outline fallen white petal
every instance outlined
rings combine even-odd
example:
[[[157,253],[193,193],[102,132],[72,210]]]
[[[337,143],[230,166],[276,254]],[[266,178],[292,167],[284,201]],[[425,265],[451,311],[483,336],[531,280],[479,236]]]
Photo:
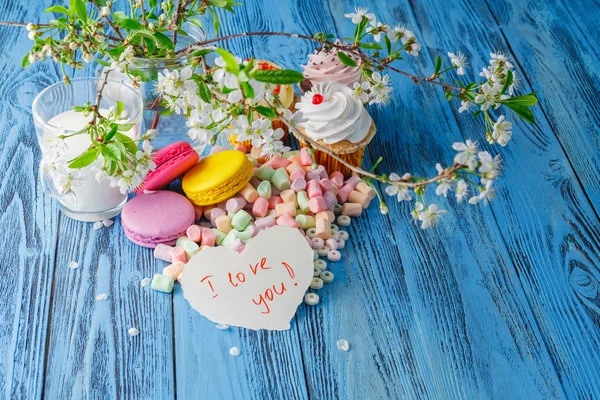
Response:
[[[97,301],[103,301],[108,299],[108,295],[105,293],[104,293],[97,295],[96,298]]]
[[[96,230],[98,230],[104,227],[103,223],[100,221],[96,221],[93,225],[93,229]]]
[[[72,269],[74,269],[78,268],[79,264],[77,262],[73,261],[72,261],[68,263],[68,267]]]
[[[223,324],[217,324],[216,327],[217,329],[224,330],[229,328],[229,325]]]
[[[146,277],[146,278],[143,279],[140,283],[141,286],[144,287],[150,284],[151,283],[151,279]]]
[[[114,221],[109,219],[105,220],[103,220],[102,223],[105,227],[109,227],[113,225],[114,223]]]
[[[348,351],[349,349],[349,345],[346,339],[341,339],[336,342],[338,348],[343,351]]]
[[[239,356],[241,353],[240,349],[237,347],[232,347],[229,351],[230,355],[235,356]]]
[[[140,333],[138,329],[134,327],[133,327],[128,330],[128,334],[131,336],[136,336],[140,334],[138,333]]]

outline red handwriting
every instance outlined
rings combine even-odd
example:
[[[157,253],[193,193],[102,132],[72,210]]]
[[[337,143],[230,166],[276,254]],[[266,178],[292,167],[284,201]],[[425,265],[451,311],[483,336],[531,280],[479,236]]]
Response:
[[[199,281],[202,283],[204,283],[205,280],[207,280],[207,282],[212,292],[216,294],[212,296],[212,298],[216,298],[218,295],[215,291],[213,286],[210,280],[213,276],[212,275],[208,275],[206,276]]]
[[[240,272],[236,274],[235,279],[236,279],[238,283],[234,283],[233,281],[233,277],[231,273],[228,273],[228,278],[231,285],[235,287],[238,287],[240,283],[244,283],[246,280],[245,274],[241,272]]]
[[[264,311],[261,311],[262,314],[269,314],[271,310],[270,307],[269,302],[271,302],[275,299],[275,295],[280,296],[284,294],[287,289],[282,281],[281,286],[279,292],[274,284],[272,287],[265,290],[265,292],[259,295],[258,300],[252,299],[252,302],[256,305],[260,307],[261,305],[264,307]]]
[[[269,267],[265,267],[267,261],[266,258],[262,258],[260,262],[260,269],[265,270],[267,270],[271,268],[269,265]],[[259,263],[256,263],[254,267],[250,264],[249,266],[253,274],[256,275],[259,267]]]
[[[288,264],[284,262],[282,262],[282,264],[286,269],[291,279],[293,279],[295,278],[295,274],[293,268]]]

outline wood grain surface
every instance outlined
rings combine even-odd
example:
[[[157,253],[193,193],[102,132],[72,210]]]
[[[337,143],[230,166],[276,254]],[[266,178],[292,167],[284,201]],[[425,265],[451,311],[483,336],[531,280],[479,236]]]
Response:
[[[410,205],[389,201],[390,213],[382,216],[375,203],[347,229],[350,236],[340,262],[328,264],[336,280],[318,292],[322,300],[316,307],[301,306],[288,332],[257,332],[234,328],[220,330],[190,307],[177,284],[172,296],[141,287],[140,281],[158,272],[167,264],[152,257],[152,252],[128,242],[117,217],[113,226],[96,231],[91,225],[74,221],[60,214],[55,201],[44,195],[37,179],[40,154],[31,115],[31,101],[41,89],[61,79],[59,69],[48,61],[22,71],[19,61],[31,45],[24,30],[0,26],[0,242],[1,246],[0,327],[0,394],[5,398],[254,399],[590,399],[600,397],[600,281],[600,197],[598,153],[598,41],[600,33],[595,26],[600,7],[596,1],[563,2],[452,0],[371,0],[362,3],[388,23],[405,23],[424,44],[420,57],[408,57],[400,66],[420,75],[430,75],[435,56],[457,51],[466,53],[471,64],[467,74],[478,75],[493,49],[507,52],[518,66],[522,93],[537,89],[541,104],[535,111],[537,126],[516,122],[512,141],[505,149],[485,143],[483,121],[458,113],[456,103],[447,104],[439,89],[394,76],[394,99],[387,108],[369,108],[379,132],[368,149],[365,164],[384,156],[380,171],[433,175],[435,162],[452,163],[451,143],[469,138],[506,161],[498,186],[498,197],[490,207],[473,207],[440,198],[438,203],[450,212],[438,228],[424,232],[410,222]],[[247,0],[234,14],[222,13],[222,34],[254,30],[275,30],[311,34],[322,31],[344,37],[354,31],[351,22],[342,16],[360,4],[347,0]],[[224,46],[242,57],[254,55],[296,70],[314,48],[311,43],[288,38],[254,37],[227,42]],[[53,1],[0,0],[0,20],[34,21]],[[336,341],[343,338],[351,344],[348,353],[337,349]],[[232,345],[241,349],[239,358],[228,355]],[[126,331],[138,327],[140,335],[132,338]],[[77,270],[66,267],[71,260],[79,263]],[[103,292],[109,296],[105,302],[95,300]],[[90,69],[77,74],[94,75],[97,70]]]

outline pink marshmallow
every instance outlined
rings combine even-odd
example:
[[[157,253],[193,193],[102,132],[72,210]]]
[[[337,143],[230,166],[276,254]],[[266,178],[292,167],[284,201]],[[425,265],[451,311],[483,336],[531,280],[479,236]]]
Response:
[[[334,185],[334,184],[330,179],[326,178],[325,179],[321,179],[319,183],[320,187],[323,192],[330,190]]]
[[[316,170],[319,174],[319,176],[323,179],[329,178],[329,176],[324,166],[323,165],[319,165]]]
[[[251,225],[247,227],[246,230],[248,232],[251,234],[251,237],[255,237],[258,233],[260,230],[257,226]]]
[[[273,195],[268,201],[269,207],[269,209],[275,209],[277,204],[278,204],[282,203],[282,199],[278,196]]]
[[[342,204],[346,203],[350,194],[353,190],[352,186],[347,185],[343,185],[338,191],[337,198],[339,203]]]
[[[288,160],[282,157],[274,157],[262,165],[267,166],[268,166],[276,170],[280,168],[285,168],[292,163]]]
[[[187,228],[186,232],[186,236],[191,240],[197,243],[201,242],[202,236],[202,232],[204,228],[201,227],[197,225],[192,225]]]
[[[226,203],[226,210],[231,213],[234,213],[244,208],[247,204],[246,200],[241,197],[236,197],[229,199]]]
[[[281,225],[288,226],[294,228],[298,228],[298,224],[294,218],[287,214],[285,214],[277,218],[277,225]]]
[[[286,167],[286,172],[287,170],[288,174],[291,174],[296,171],[304,171],[302,165],[298,162],[292,162],[291,164]]]
[[[322,191],[317,180],[311,180],[307,182],[307,187],[306,189],[309,199],[322,196]]]
[[[357,177],[353,175],[345,181],[345,184],[351,186],[353,190],[355,189],[359,182],[358,178]]]
[[[256,219],[255,224],[256,227],[262,230],[276,225],[276,223],[275,218],[271,216],[266,216],[268,217]]]
[[[219,217],[223,215],[226,215],[226,211],[220,208],[216,208],[216,207],[212,209],[210,213],[210,221],[212,226],[214,227],[217,225],[216,224],[215,220]]]
[[[172,261],[171,252],[173,248],[174,247],[163,244],[158,244],[154,250],[154,257],[161,260],[165,261],[170,262]]]
[[[302,148],[300,152],[301,165],[305,166],[309,166],[312,164],[313,160],[311,155],[306,148]]]
[[[334,171],[330,176],[330,180],[339,188],[343,186],[344,182],[344,176],[341,172],[337,171]]]
[[[239,152],[247,153],[248,151],[247,147],[243,145],[236,145],[234,148],[234,150],[241,151]]]
[[[320,181],[321,177],[317,171],[316,170],[312,170],[307,173],[306,178],[307,181],[314,180]]]
[[[297,192],[302,191],[306,189],[307,183],[305,179],[303,178],[298,178],[294,180],[293,180],[290,188],[295,192]]]
[[[330,191],[325,191],[322,196],[325,200],[327,209],[331,209],[337,202],[337,199],[335,194],[334,194]]]
[[[244,250],[245,246],[241,239],[236,239],[230,246],[231,249],[236,251],[239,253],[240,253]]]
[[[185,263],[188,261],[186,253],[183,247],[177,246],[171,250],[171,262],[174,263],[178,261]]]
[[[201,247],[202,246],[206,246],[213,247],[215,244],[216,240],[216,236],[214,232],[210,229],[205,229],[202,233]]]
[[[269,207],[269,200],[266,199],[262,197],[259,197],[254,203],[252,208],[252,212],[255,217],[265,217],[267,214]]]
[[[292,217],[295,217],[296,213],[296,204],[292,203],[279,203],[281,204],[277,204],[276,209],[275,207],[277,218],[281,217],[283,215],[288,215]]]
[[[316,197],[314,197],[309,200],[309,207],[311,211],[312,212],[316,214],[317,213],[326,210],[327,206],[326,202],[324,198],[320,196]]]
[[[289,178],[292,182],[297,179],[301,179],[300,178],[304,179],[306,175],[306,172],[303,170],[297,170],[290,174]]]

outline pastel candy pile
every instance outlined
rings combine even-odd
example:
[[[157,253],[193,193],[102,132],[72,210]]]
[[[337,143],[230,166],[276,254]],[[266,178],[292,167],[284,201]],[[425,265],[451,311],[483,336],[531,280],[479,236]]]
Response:
[[[343,248],[348,237],[347,232],[341,231],[338,226],[349,226],[352,217],[358,217],[376,195],[375,191],[366,183],[354,177],[344,180],[343,174],[337,171],[329,174],[322,165],[313,169],[313,160],[309,152],[304,150],[286,153],[286,157],[276,157],[269,160],[261,159],[254,151],[247,156],[253,166],[253,177],[235,196],[216,204],[196,207],[197,223],[188,228],[185,235],[176,240],[175,246],[161,245],[155,249],[155,257],[173,263],[163,270],[163,274],[177,280],[186,262],[205,247],[226,246],[239,252],[243,251],[247,242],[261,231],[277,225],[283,225],[299,229],[315,252],[315,275],[310,289],[317,290],[333,280],[333,274],[325,270],[327,263],[317,257],[322,256],[333,262],[341,260],[339,249]],[[318,296],[309,296],[308,304],[318,304]]]

